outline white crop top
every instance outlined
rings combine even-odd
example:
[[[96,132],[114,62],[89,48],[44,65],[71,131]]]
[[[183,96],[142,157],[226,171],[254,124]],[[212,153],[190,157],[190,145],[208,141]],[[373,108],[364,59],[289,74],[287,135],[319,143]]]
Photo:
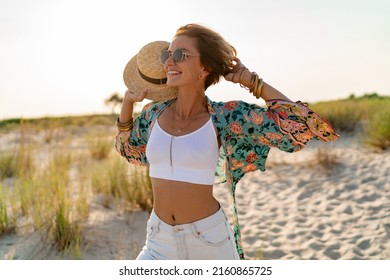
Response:
[[[213,185],[215,173],[219,157],[219,152],[216,134],[211,117],[205,125],[193,132],[182,136],[173,136],[164,131],[159,125],[157,119],[152,129],[146,149],[146,155],[150,165],[149,172],[150,177],[201,184]]]

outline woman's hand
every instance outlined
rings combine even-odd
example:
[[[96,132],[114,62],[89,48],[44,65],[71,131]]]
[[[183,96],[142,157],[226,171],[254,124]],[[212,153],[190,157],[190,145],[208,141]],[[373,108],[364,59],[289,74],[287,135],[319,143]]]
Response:
[[[139,94],[132,92],[128,89],[125,93],[123,100],[121,111],[119,117],[119,122],[124,123],[126,123],[132,120],[133,110],[134,104],[137,102],[142,102],[147,94],[147,90],[145,90],[141,93]]]
[[[250,85],[251,79],[251,73],[240,60],[239,58],[235,58],[234,60],[236,63],[234,67],[229,73],[224,76],[225,80],[230,81],[234,83],[239,83],[243,85],[244,86],[248,86],[249,83]]]
[[[142,102],[146,96],[146,95],[148,91],[147,89],[141,93],[137,94],[137,93],[132,92],[129,90],[126,91],[124,97],[124,104],[133,104],[137,102]]]
[[[234,61],[235,61],[235,65],[231,71],[229,73],[224,76],[225,80],[230,81],[234,83],[239,83],[239,79],[241,71],[242,71],[246,68],[242,63],[239,58],[235,58]]]

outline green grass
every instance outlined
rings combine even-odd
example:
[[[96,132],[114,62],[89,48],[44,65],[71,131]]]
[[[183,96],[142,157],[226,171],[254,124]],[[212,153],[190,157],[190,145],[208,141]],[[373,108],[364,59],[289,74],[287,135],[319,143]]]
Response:
[[[60,127],[68,127],[72,126],[81,127],[86,127],[98,125],[114,125],[117,115],[111,114],[107,115],[97,115],[75,116],[54,117],[34,118],[16,118],[0,120],[0,131],[8,131],[19,127],[20,123],[23,122],[33,130],[40,130],[53,129]]]
[[[20,149],[17,151],[8,151],[0,150],[0,180],[6,178],[31,175],[34,171],[34,164],[32,158],[31,151],[27,149],[18,148]]]
[[[0,180],[5,178],[9,178],[15,176],[17,172],[15,155],[13,153],[6,151],[1,150],[0,153]]]
[[[144,210],[151,210],[153,202],[151,182],[149,177],[147,168],[140,166],[132,166],[120,157],[116,156],[95,166],[92,171],[91,182],[92,188],[95,194],[104,194],[106,198],[104,205],[106,207],[110,207],[111,202],[116,199],[121,199],[129,209],[135,209],[139,207]]]
[[[390,147],[390,104],[388,104],[386,108],[381,108],[376,112],[369,117],[367,122],[364,126],[365,138],[365,142],[370,145],[377,148],[384,150]]]
[[[2,147],[0,155],[0,236],[13,233],[17,229],[16,224],[27,232],[37,231],[43,240],[65,254],[71,253],[73,258],[82,258],[83,237],[83,224],[89,215],[90,205],[96,194],[104,194],[107,200],[112,202],[123,211],[132,211],[139,208],[149,210],[152,206],[152,194],[150,181],[145,168],[132,167],[114,152],[113,141],[116,131],[114,126],[116,117],[111,115],[105,116],[95,116],[56,118],[28,119],[13,119],[0,122],[0,133],[12,133],[17,136],[16,144],[10,147]],[[46,159],[36,156],[43,153]],[[7,178],[7,186],[2,184]]]
[[[0,184],[0,237],[6,234],[8,234],[14,232],[16,228],[16,221],[15,216],[11,215],[10,215],[7,204],[8,199],[5,192],[5,189],[1,183]]]
[[[94,136],[89,139],[89,148],[90,154],[92,158],[98,160],[102,160],[108,158],[109,155],[112,150],[113,144],[113,139],[111,138],[112,139],[105,137]]]
[[[361,97],[356,97],[352,96],[347,99],[337,100],[326,102],[321,102],[313,104],[310,104],[310,108],[329,121],[335,128],[337,132],[355,133],[357,136],[361,137],[362,141],[374,147],[381,149],[386,149],[390,147],[390,97],[380,96],[374,93],[375,94],[367,94]]]
[[[23,175],[24,176],[31,175],[34,171],[34,166],[31,154],[31,150],[27,143],[25,133],[25,125],[23,120],[21,119],[19,127],[20,138],[18,147],[14,150],[2,149],[0,151],[0,180],[6,178]]]

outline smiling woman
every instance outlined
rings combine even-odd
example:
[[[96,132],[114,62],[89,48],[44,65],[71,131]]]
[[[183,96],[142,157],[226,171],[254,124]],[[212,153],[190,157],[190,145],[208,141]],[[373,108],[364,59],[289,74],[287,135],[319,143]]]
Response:
[[[138,83],[127,83],[129,89],[125,94],[120,115],[117,122],[119,132],[116,138],[116,150],[132,164],[149,165],[154,197],[153,210],[147,225],[147,241],[137,259],[244,259],[235,196],[236,185],[246,173],[257,170],[265,171],[265,163],[270,147],[276,147],[289,153],[302,149],[308,141],[314,138],[332,142],[339,137],[330,124],[301,103],[293,103],[284,95],[266,83],[254,72],[249,71],[237,57],[235,49],[217,32],[196,24],[188,24],[178,29],[171,43],[167,46],[160,42],[153,42],[145,46],[126,67],[124,74],[125,81],[132,79]],[[206,89],[219,81],[221,77],[233,83],[238,83],[259,98],[263,98],[267,103],[268,109],[241,101],[213,102],[205,94]],[[227,181],[232,189],[234,205],[234,232],[230,227],[223,209],[213,195],[213,183]],[[136,102],[140,102],[146,97],[157,100],[145,106],[140,115],[133,121],[133,107]],[[170,90],[175,94],[169,98],[160,98]],[[135,77],[128,77],[129,73],[133,73]],[[153,64],[154,72],[149,69]],[[157,86],[156,77],[160,82]],[[160,86],[160,92],[155,88]]]

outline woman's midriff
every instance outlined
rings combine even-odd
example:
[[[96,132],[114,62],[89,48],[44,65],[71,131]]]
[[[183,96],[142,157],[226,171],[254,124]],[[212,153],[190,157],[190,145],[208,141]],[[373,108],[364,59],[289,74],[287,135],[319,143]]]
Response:
[[[154,211],[161,220],[168,224],[174,225],[190,223],[207,217],[217,212],[220,206],[218,202],[213,195],[213,185],[204,185],[182,182],[161,179],[151,178],[153,187],[154,205],[153,204]]]

